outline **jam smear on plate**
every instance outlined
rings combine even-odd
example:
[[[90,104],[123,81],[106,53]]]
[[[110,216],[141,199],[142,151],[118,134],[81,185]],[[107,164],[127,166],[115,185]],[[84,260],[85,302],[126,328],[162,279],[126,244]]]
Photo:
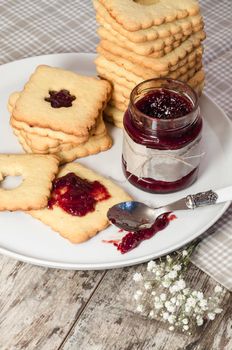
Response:
[[[50,90],[49,93],[50,97],[47,97],[43,99],[47,102],[50,102],[53,108],[70,107],[72,106],[72,102],[77,98],[73,95],[71,95],[69,91],[65,89],[61,89],[60,91],[56,91]]]
[[[129,232],[120,240],[105,240],[102,242],[108,243],[113,243],[122,254],[126,253],[135,248],[143,241],[149,239],[155,235],[158,232],[164,229],[168,226],[169,222],[177,218],[176,217],[176,216],[170,212],[169,213],[165,213],[161,215],[156,219],[154,223],[150,228],[144,229],[134,232]]]
[[[193,108],[191,101],[186,97],[177,93],[178,92],[171,91],[167,89],[158,89],[145,95],[143,98],[136,103],[136,107],[144,114],[150,117],[162,119],[172,119],[184,116],[191,112]]]
[[[52,209],[54,205],[58,206],[68,213],[74,216],[83,216],[90,212],[93,212],[95,209],[96,203],[110,198],[110,195],[106,188],[99,181],[95,181],[91,182],[87,180],[80,177],[73,173],[69,173],[64,176],[58,178],[53,181],[53,186],[52,190],[51,197],[48,203],[48,208]]]

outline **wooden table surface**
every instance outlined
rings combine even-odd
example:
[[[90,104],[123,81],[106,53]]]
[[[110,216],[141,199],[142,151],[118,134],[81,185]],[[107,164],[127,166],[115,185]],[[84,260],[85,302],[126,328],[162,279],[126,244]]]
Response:
[[[146,271],[146,263],[135,267],[103,271],[67,271],[33,266],[1,256],[0,261],[1,270],[0,279],[0,350],[32,349],[41,350],[107,350],[111,349],[120,350],[154,349],[161,350],[232,350],[232,295],[227,291],[221,304],[225,311],[212,322],[207,323],[191,335],[169,331],[167,325],[160,321],[150,320],[144,318],[135,313],[132,298],[134,290],[133,273]],[[186,280],[195,288],[210,294],[216,284],[214,280],[192,265],[187,272]]]
[[[203,327],[199,327],[192,335],[169,331],[168,326],[161,321],[149,320],[142,317],[135,313],[132,298],[135,288],[132,278],[135,272],[145,271],[146,264],[128,268],[103,271],[67,271],[34,266],[14,260],[0,255],[0,350],[59,350],[135,350],[139,349],[170,350],[232,350],[232,295],[227,291],[221,304],[224,310],[213,322],[206,323]],[[39,30],[44,27],[44,22],[36,22],[39,17],[35,14],[40,8],[41,1],[28,0],[22,1],[0,0],[0,13],[5,14],[5,21],[0,33],[5,33],[5,41],[0,54],[1,63],[20,58],[25,56],[53,52],[67,52],[93,50],[93,46],[96,40],[96,36],[91,40],[90,30],[94,34],[94,29],[89,25],[84,27],[86,35],[83,40],[72,46],[73,35],[68,36],[69,42],[65,38],[63,29],[56,32],[46,28],[46,34]],[[206,0],[201,1],[205,15],[212,33],[208,33],[208,54],[205,59],[207,64],[231,50],[231,35],[222,34],[229,40],[224,44],[217,45],[218,52],[216,56],[213,45],[215,41],[213,31],[219,20],[212,21],[211,13],[218,14],[232,0],[221,0],[221,10],[217,0]],[[216,284],[214,280],[191,264],[186,276],[187,282],[195,289],[200,289],[209,296]],[[86,20],[88,24],[93,11],[89,0],[84,2],[76,1],[81,9],[76,15],[76,20],[87,13]],[[54,26],[51,13],[56,8],[51,6],[59,2],[60,6],[63,1],[49,1],[51,5],[48,11],[50,16],[48,22]],[[15,36],[8,36],[6,29],[8,24],[13,25]],[[32,26],[35,20],[36,30],[29,30],[28,24],[34,10]],[[65,0],[66,7],[72,12],[73,1]],[[216,30],[214,35],[218,35],[217,43],[220,43],[221,30]],[[56,14],[59,25],[64,22],[59,21],[63,10]],[[220,25],[231,26],[231,21],[225,21]],[[59,40],[53,40],[54,35],[60,35]],[[52,41],[45,45],[44,41],[49,40],[49,34]],[[26,27],[27,31],[23,32]]]

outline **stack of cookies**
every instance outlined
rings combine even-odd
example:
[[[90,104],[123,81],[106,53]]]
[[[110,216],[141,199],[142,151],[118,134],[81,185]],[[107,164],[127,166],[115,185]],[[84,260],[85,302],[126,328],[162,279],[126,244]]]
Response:
[[[112,97],[105,111],[105,116],[117,126],[122,127],[123,114],[128,105],[131,90],[139,83],[147,79],[165,77],[181,80],[188,83],[200,94],[204,85],[204,72],[202,68],[202,62],[203,48],[201,44],[205,37],[203,21],[197,0],[135,0],[92,0],[96,11],[96,17],[99,24],[98,33],[101,39],[97,49],[99,54],[95,62],[99,76],[110,81],[113,87]]]
[[[25,86],[22,92],[16,92],[11,95],[8,102],[8,108],[11,114],[11,118],[10,122],[16,135],[24,149],[27,153],[48,154],[57,154],[62,163],[71,161],[77,158],[100,152],[109,149],[113,143],[107,132],[102,116],[103,111],[111,95],[111,84],[104,80],[100,80],[96,78],[81,76],[76,73],[57,68],[41,65],[34,72]]]

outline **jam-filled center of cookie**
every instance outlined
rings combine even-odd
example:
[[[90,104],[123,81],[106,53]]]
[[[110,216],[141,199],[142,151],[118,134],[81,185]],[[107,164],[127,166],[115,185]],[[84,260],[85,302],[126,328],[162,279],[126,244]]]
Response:
[[[147,94],[140,100],[136,103],[136,107],[137,107],[139,111],[148,116],[153,118],[164,119],[171,119],[180,117],[184,116],[188,114],[192,111],[193,107],[192,103],[188,98],[175,92],[171,91],[167,89],[157,89],[152,92]]]
[[[56,91],[50,90],[49,93],[49,97],[45,97],[44,99],[46,102],[50,102],[50,103],[53,108],[70,107],[72,106],[72,102],[77,98],[73,95],[71,95],[69,91],[64,89],[59,90],[61,91]]]
[[[52,190],[51,197],[48,203],[48,208],[52,209],[54,205],[58,206],[68,213],[74,216],[83,216],[90,212],[93,212],[95,209],[96,203],[110,198],[110,195],[106,188],[99,181],[95,181],[91,182],[86,179],[83,179],[73,173],[69,173],[62,177],[58,178],[53,181],[53,186]]]

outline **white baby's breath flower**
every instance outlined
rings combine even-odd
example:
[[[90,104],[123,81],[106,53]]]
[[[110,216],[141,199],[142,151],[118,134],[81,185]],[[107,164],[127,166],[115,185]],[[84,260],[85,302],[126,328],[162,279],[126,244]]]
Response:
[[[137,312],[143,312],[144,310],[144,306],[141,304],[139,304],[136,309]]]
[[[209,320],[214,320],[215,318],[215,313],[211,313],[213,312],[207,314]]]
[[[143,277],[141,273],[135,273],[133,276],[133,280],[136,282],[142,281],[143,279]]]
[[[191,307],[195,307],[197,302],[196,299],[191,296],[187,299],[186,304]]]
[[[199,315],[196,319],[197,325],[199,326],[203,325],[204,321],[202,317],[200,316]]]
[[[221,308],[215,308],[214,312],[217,314],[219,314],[224,310]]]
[[[185,305],[185,312],[188,313],[191,311],[191,307],[189,305]]]
[[[159,309],[158,310],[162,308],[163,307],[163,303],[161,302],[155,302],[154,305],[155,309]]]
[[[202,310],[207,310],[208,308],[208,303],[206,299],[202,299],[201,301],[200,299],[199,305]]]
[[[186,297],[184,297],[186,296],[180,293],[178,293],[176,297],[177,299],[177,300],[181,301],[185,300]]]
[[[177,264],[173,266],[173,270],[178,271],[179,271],[183,268],[182,267],[180,264]]]
[[[166,301],[164,304],[166,308],[167,308],[173,304],[169,301]]]
[[[172,297],[170,300],[172,304],[176,304],[177,299],[175,298],[177,297]]]
[[[169,272],[167,276],[169,277],[167,278],[174,279],[177,277],[177,271],[173,270]]]
[[[150,290],[152,287],[152,286],[151,282],[146,282],[144,283],[144,287],[146,290]]]
[[[170,287],[171,283],[171,281],[166,280],[168,281],[163,281],[162,283],[163,287],[168,288]]]
[[[185,289],[186,285],[186,282],[182,279],[181,279],[176,282],[176,286],[177,286],[179,290],[181,290]]]
[[[172,294],[177,293],[175,292],[179,291],[179,289],[175,283],[173,286],[172,284],[169,288],[169,292]]]
[[[154,270],[156,266],[156,262],[154,261],[150,261],[149,263],[148,261],[147,267],[147,271],[148,271],[150,272]]]
[[[174,326],[170,326],[169,329],[171,331],[173,331],[175,329]]]
[[[166,320],[169,318],[170,314],[168,312],[164,312],[162,315],[163,319]]]
[[[217,285],[214,289],[215,293],[221,293],[223,290],[221,286]]]
[[[197,293],[197,297],[200,301],[201,300],[204,298],[204,294],[202,292],[198,291]]]
[[[166,301],[167,297],[165,293],[161,293],[160,298],[162,301]]]
[[[176,307],[174,305],[170,305],[172,306],[167,307],[167,311],[171,312],[169,313],[174,313],[176,311]]]
[[[187,250],[183,250],[182,252],[182,256],[185,257],[188,255],[188,251]]]
[[[178,328],[190,334],[192,327],[201,326],[204,324],[204,320],[214,320],[217,314],[221,313],[223,310],[218,306],[221,301],[223,293],[223,288],[219,286],[214,287],[214,295],[210,296],[207,299],[201,291],[193,290],[186,287],[186,283],[182,275],[182,268],[187,266],[189,259],[188,257],[194,248],[192,245],[188,250],[173,255],[174,257],[167,256],[165,260],[161,258],[159,262],[151,261],[147,264],[147,271],[144,276],[140,273],[135,273],[132,279],[136,282],[142,282],[143,286],[134,293],[133,298],[136,304],[136,311],[144,315],[147,314],[150,319],[162,317],[164,321],[168,322],[170,331]]]
[[[175,315],[171,315],[168,317],[168,321],[170,324],[174,324],[176,319],[176,316]]]
[[[187,325],[189,322],[190,321],[186,318],[185,317],[182,321],[183,324]]]

